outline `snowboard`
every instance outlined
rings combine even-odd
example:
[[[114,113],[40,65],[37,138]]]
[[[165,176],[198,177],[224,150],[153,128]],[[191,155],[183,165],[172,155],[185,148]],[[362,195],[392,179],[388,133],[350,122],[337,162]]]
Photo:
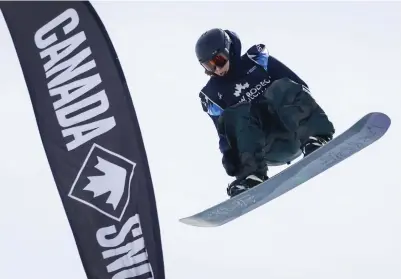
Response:
[[[315,151],[259,185],[194,215],[180,219],[179,221],[185,224],[198,227],[215,227],[220,226],[234,220],[282,195],[327,170],[349,157],[355,154],[380,139],[387,131],[391,124],[391,120],[386,114],[379,112],[371,112],[364,116],[350,127],[346,131],[335,137],[328,143]]]

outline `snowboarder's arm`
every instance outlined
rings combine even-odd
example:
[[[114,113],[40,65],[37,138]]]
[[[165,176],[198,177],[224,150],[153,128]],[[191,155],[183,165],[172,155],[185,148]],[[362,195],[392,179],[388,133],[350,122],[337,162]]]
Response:
[[[220,116],[223,112],[223,109],[209,98],[201,91],[199,95],[201,102],[203,110],[203,111],[207,113],[212,120],[215,126],[217,133],[218,131],[218,120]],[[229,148],[229,146],[225,138],[218,133],[219,137],[219,148],[221,153],[224,154]]]
[[[273,56],[270,55],[265,45],[263,44],[258,44],[251,47],[247,52],[248,58],[252,60],[257,64],[263,67],[269,74],[272,80],[276,80],[287,77],[296,82],[302,84],[306,87],[308,87],[306,83],[299,76],[283,63]]]
[[[296,82],[297,83],[304,85],[305,87],[309,86],[294,72],[284,64],[276,58],[270,55],[268,59],[268,71],[273,81],[276,80],[287,77],[288,78]]]
[[[252,60],[257,64],[263,67],[266,71],[268,70],[269,54],[264,44],[260,44],[252,46],[246,53],[248,57],[248,58]]]
[[[224,154],[230,150],[230,147],[226,139],[223,135],[220,135],[218,125],[219,125],[218,122],[219,117],[217,116],[215,116],[209,115],[213,121],[214,124],[219,137],[219,149],[222,154]]]
[[[228,175],[234,176],[237,171],[236,155],[233,151],[227,140],[227,139],[224,135],[220,133],[220,122],[219,124],[220,117],[223,111],[222,109],[218,110],[215,103],[207,104],[202,100],[202,106],[204,111],[209,115],[213,122],[215,126],[219,139],[219,149],[222,155],[222,164]],[[220,113],[216,114],[217,111],[220,111]]]

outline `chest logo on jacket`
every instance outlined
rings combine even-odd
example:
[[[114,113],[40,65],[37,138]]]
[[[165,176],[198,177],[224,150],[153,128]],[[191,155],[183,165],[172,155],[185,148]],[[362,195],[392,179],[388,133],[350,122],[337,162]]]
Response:
[[[270,84],[271,83],[270,79],[264,79],[264,80],[257,84],[246,92],[242,94],[241,95],[242,89],[238,95],[237,96],[235,91],[234,95],[238,97],[239,97],[242,95],[241,99],[236,103],[249,102],[257,98],[260,94],[264,92]],[[248,84],[247,88],[249,87],[249,83],[245,83]],[[237,86],[236,84],[236,88],[237,90]],[[244,89],[246,88],[241,88]]]
[[[239,97],[241,94],[242,90],[249,88],[249,83],[247,82],[244,84],[240,83],[235,85],[235,89],[234,96]]]

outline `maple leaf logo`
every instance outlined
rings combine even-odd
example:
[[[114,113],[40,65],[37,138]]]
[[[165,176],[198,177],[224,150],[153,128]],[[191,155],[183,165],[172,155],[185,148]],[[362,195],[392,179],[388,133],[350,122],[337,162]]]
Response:
[[[242,84],[240,83],[235,85],[235,90],[234,95],[237,97],[239,97],[243,89],[249,88],[249,83]]]
[[[97,156],[98,164],[94,167],[105,174],[101,176],[89,176],[90,183],[83,189],[85,190],[93,192],[95,197],[108,193],[110,193],[108,198],[106,202],[112,205],[115,210],[119,203],[124,192],[125,187],[125,183],[127,172],[125,169],[117,165],[111,163]]]
[[[134,170],[136,163],[118,154],[96,144],[94,144],[90,150],[79,171],[68,195],[71,198],[96,210],[102,214],[117,221],[121,221],[130,202],[131,194],[131,184],[134,174]]]

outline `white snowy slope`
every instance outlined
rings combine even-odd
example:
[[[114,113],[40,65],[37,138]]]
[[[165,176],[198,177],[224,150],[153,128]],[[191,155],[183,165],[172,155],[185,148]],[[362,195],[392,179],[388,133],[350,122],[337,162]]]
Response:
[[[401,278],[401,193],[399,179],[401,97],[401,3],[245,3],[179,3],[100,2],[92,3],[103,21],[115,46],[126,76],[143,134],[151,169],[158,205],[167,278],[181,279],[260,278],[283,279],[354,279]],[[194,54],[194,42],[202,32],[213,27],[227,28],[237,32],[242,40],[244,50],[255,43],[265,43],[271,53],[297,72],[310,85],[311,91],[333,121],[338,132],[345,130],[351,123],[370,111],[382,111],[392,117],[392,125],[386,135],[375,144],[298,188],[227,225],[216,228],[196,228],[180,223],[179,219],[199,211],[224,199],[226,186],[230,182],[221,165],[216,132],[211,121],[201,108],[197,94],[207,80]],[[4,20],[0,16],[0,93],[1,159],[0,186],[2,197],[0,204],[1,235],[0,240],[0,277],[5,279],[22,278],[59,279],[85,279],[76,247],[43,150],[22,72]],[[272,168],[272,174],[282,169]]]

